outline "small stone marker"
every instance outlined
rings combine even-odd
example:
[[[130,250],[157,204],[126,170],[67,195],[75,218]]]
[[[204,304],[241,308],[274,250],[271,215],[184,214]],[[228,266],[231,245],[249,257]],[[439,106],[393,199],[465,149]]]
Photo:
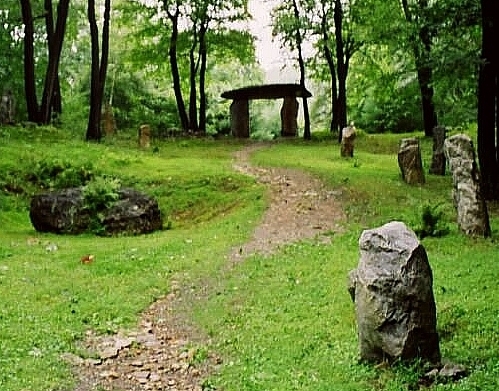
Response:
[[[403,180],[408,184],[412,185],[425,183],[425,178],[423,170],[419,140],[415,138],[406,138],[402,139],[399,146],[398,159],[399,168],[400,168]]]
[[[342,129],[341,148],[341,157],[353,157],[354,153],[354,142],[356,135],[356,129],[353,122],[350,125]]]
[[[429,171],[430,174],[439,175],[445,175],[446,161],[444,149],[444,143],[446,136],[446,127],[438,126],[433,129],[433,135],[432,160],[431,165]]]
[[[115,133],[116,127],[116,123],[111,105],[107,103],[106,103],[104,107],[104,110],[102,114],[102,123],[104,131],[106,137],[111,137]]]
[[[445,152],[453,179],[453,194],[454,202],[457,212],[457,222],[460,229],[467,235],[489,237],[491,233],[487,208],[485,201],[481,193],[480,180],[480,174],[475,159],[475,150],[471,139],[467,135],[461,134],[450,137],[445,140],[444,148]]]
[[[144,124],[146,125],[141,125],[139,129],[139,147],[144,148],[148,148],[150,147],[151,133],[151,129],[150,125]]]
[[[364,231],[359,239],[360,257],[358,267],[349,274],[349,291],[355,305],[361,360],[378,363],[385,361],[421,359],[436,364],[440,362],[439,338],[436,329],[436,309],[432,287],[432,273],[424,247],[420,244],[414,232],[410,230],[401,222],[390,222],[384,226]]]

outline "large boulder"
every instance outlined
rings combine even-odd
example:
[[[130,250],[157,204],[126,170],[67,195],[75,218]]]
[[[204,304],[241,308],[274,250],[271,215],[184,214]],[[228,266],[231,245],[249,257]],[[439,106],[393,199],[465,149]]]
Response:
[[[416,235],[401,222],[392,222],[380,227],[364,231],[359,239],[360,257],[358,268],[349,273],[349,291],[354,302],[358,327],[360,354],[362,360],[377,363],[385,361],[391,362],[398,359],[410,361],[418,358],[435,364],[439,363],[440,359],[439,341],[436,329],[436,309],[432,287],[432,273],[424,247],[419,243]]]
[[[30,208],[30,218],[35,230],[42,232],[49,232],[61,234],[76,234],[95,231],[95,218],[85,206],[82,188],[70,188],[61,190],[39,194],[32,197]],[[136,190],[128,188],[123,188],[118,191],[119,198],[110,208],[101,212],[99,219],[100,233],[104,235],[114,235],[123,234],[132,235],[152,232],[162,228],[162,217],[156,200]]]

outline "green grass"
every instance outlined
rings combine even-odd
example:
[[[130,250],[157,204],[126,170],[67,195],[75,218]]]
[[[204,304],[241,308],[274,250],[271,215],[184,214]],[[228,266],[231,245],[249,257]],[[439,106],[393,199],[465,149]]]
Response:
[[[298,140],[277,142],[253,155],[254,165],[297,167],[318,175],[338,193],[348,215],[347,231],[332,237],[332,245],[303,242],[290,245],[270,257],[255,256],[228,268],[225,256],[233,246],[246,240],[264,210],[264,190],[252,179],[233,172],[230,154],[244,144],[236,141],[191,140],[156,143],[150,151],[137,150],[135,139],[122,136],[98,145],[85,143],[72,133],[51,128],[34,129],[0,128],[0,279],[0,390],[5,391],[71,390],[70,369],[59,359],[62,352],[78,352],[78,343],[89,328],[103,334],[134,327],[142,310],[157,298],[167,293],[172,279],[193,285],[208,284],[208,296],[200,303],[193,303],[191,317],[213,340],[208,348],[221,354],[225,364],[208,382],[225,391],[274,390],[416,390],[420,368],[400,366],[377,368],[357,363],[357,341],[354,309],[346,289],[346,275],[358,262],[358,239],[362,230],[400,219],[413,228],[420,223],[422,206],[439,204],[451,233],[441,238],[425,238],[422,242],[428,253],[433,272],[442,356],[470,367],[470,376],[456,383],[433,385],[430,390],[496,390],[499,386],[499,298],[497,257],[499,221],[496,208],[491,209],[492,239],[469,239],[458,232],[452,205],[450,177],[426,176],[426,185],[410,187],[401,183],[396,156],[399,139],[408,135],[363,135],[357,139],[354,159],[341,159],[337,142],[326,139],[310,142]],[[34,232],[28,217],[29,195],[41,189],[23,179],[36,162],[66,159],[75,167],[91,163],[96,172],[118,177],[125,183],[155,196],[172,229],[137,237],[102,238],[89,235],[59,236]],[[420,137],[425,167],[430,167],[431,140]],[[80,256],[91,253],[97,258],[92,265],[81,265]],[[57,244],[57,251],[47,251],[49,244]]]

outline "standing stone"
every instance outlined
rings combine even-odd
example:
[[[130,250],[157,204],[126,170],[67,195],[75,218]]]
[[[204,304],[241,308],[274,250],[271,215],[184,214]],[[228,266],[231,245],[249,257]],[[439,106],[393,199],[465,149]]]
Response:
[[[283,105],[280,112],[281,118],[281,137],[292,137],[297,136],[298,132],[297,118],[299,106],[298,102],[294,96],[286,96],[283,100]]]
[[[234,137],[239,138],[249,138],[250,129],[249,128],[249,104],[248,100],[241,99],[243,100],[234,100],[230,106],[231,124],[231,132]]]
[[[150,125],[141,125],[139,129],[139,147],[144,148],[148,148],[150,147],[151,133],[151,129]]]
[[[354,142],[356,135],[356,129],[353,122],[350,125],[342,129],[341,148],[341,157],[353,157],[354,153]]]
[[[364,231],[359,239],[360,257],[358,268],[350,272],[349,291],[355,304],[361,360],[378,363],[385,361],[421,359],[435,364],[440,362],[439,338],[436,329],[436,310],[432,287],[432,273],[424,247],[419,243],[416,235],[401,222],[391,222],[381,227]]]
[[[414,137],[415,138],[406,138],[402,139],[399,146],[398,159],[399,168],[400,168],[403,180],[410,185],[417,184],[425,184],[425,178],[423,170],[420,147],[418,139]]]
[[[15,124],[15,102],[14,97],[11,90],[7,90],[0,98],[0,124]]]
[[[454,204],[457,210],[457,222],[460,229],[467,235],[488,237],[491,233],[487,208],[486,204],[481,192],[480,181],[480,174],[475,159],[475,150],[471,139],[467,135],[459,134],[445,139],[445,152],[453,179],[453,194]]]
[[[104,110],[102,114],[102,124],[106,137],[112,137],[116,130],[116,122],[114,116],[112,107],[110,104],[106,103],[104,107]]]
[[[446,161],[444,149],[444,143],[446,136],[446,131],[445,127],[438,126],[433,129],[433,135],[432,160],[431,165],[429,170],[430,174],[439,175],[445,175]]]

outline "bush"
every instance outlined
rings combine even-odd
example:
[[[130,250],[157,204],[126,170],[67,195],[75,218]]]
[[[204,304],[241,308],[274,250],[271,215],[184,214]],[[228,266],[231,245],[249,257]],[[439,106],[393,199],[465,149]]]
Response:
[[[81,166],[73,166],[70,162],[57,159],[52,159],[48,160],[42,160],[35,163],[32,171],[26,175],[26,179],[32,183],[43,188],[56,189],[71,187],[78,187],[84,185],[94,178],[94,170],[92,164],[88,163]]]
[[[422,207],[421,216],[420,226],[415,229],[415,232],[421,240],[425,237],[441,237],[447,235],[449,232],[449,228],[443,221],[444,214],[439,205],[433,206],[427,204]]]
[[[117,179],[104,176],[99,176],[83,187],[84,209],[90,213],[91,223],[90,227],[93,232],[98,233],[103,231],[104,211],[112,207],[120,197],[118,192],[121,187],[121,182]]]

